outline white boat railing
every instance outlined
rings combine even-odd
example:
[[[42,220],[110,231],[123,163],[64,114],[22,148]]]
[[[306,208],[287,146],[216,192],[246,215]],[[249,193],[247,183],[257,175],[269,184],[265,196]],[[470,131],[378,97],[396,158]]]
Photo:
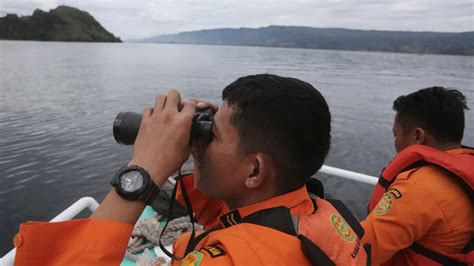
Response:
[[[92,212],[96,210],[99,205],[95,199],[91,197],[83,197],[78,200],[51,220],[49,222],[58,222],[62,221],[71,220],[81,212],[87,208]],[[378,179],[377,177],[346,170],[329,166],[323,165],[319,171],[319,173],[322,173],[356,181],[374,185],[377,183]],[[3,257],[0,260],[0,265],[5,266],[13,266],[16,252],[16,249],[13,249]]]
[[[319,171],[317,172],[336,176],[361,182],[369,184],[374,185],[378,182],[378,178],[373,176],[368,175],[355,172],[342,169],[329,166],[323,165]]]

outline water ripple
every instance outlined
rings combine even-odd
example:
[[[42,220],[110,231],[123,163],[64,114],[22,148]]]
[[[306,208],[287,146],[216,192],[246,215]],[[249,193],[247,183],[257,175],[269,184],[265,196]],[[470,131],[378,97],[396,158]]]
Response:
[[[180,88],[184,98],[208,98],[219,102],[222,89],[240,76],[267,72],[300,78],[316,86],[327,99],[332,113],[332,145],[327,164],[355,171],[376,175],[394,154],[391,126],[393,118],[392,103],[397,96],[424,87],[436,85],[456,87],[465,92],[471,109],[474,105],[473,57],[428,55],[423,57],[401,54],[248,47],[135,44],[53,43],[0,41],[2,60],[0,64],[0,167],[2,174],[0,180],[0,227],[3,235],[0,241],[0,254],[4,254],[11,246],[11,239],[19,223],[31,219],[48,220],[81,196],[89,195],[101,200],[110,188],[108,182],[117,169],[129,160],[132,148],[115,144],[111,133],[114,116],[121,111],[142,112],[144,107],[153,104],[155,93],[165,93],[170,88]],[[342,198],[361,218],[364,214],[364,208],[372,187],[333,177],[321,176],[329,194]],[[474,146],[474,123],[471,112],[466,115],[465,145]]]

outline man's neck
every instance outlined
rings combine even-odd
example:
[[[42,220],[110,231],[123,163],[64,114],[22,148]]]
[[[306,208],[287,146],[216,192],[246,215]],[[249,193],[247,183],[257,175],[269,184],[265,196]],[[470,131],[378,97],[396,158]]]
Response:
[[[455,149],[459,149],[462,148],[460,143],[433,143],[429,145],[427,145],[442,151],[446,151]]]
[[[274,197],[278,196],[279,194],[274,191],[268,191],[261,190],[257,191],[250,191],[248,194],[238,198],[239,199],[231,200],[227,200],[225,201],[229,209],[232,210],[236,209],[250,205],[267,200]]]

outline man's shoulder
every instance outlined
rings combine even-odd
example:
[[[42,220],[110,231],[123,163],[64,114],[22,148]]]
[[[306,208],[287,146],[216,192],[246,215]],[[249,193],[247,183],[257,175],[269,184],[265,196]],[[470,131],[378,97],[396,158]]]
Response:
[[[213,236],[220,239],[224,239],[228,238],[234,241],[242,241],[246,245],[252,246],[257,245],[262,242],[267,242],[272,243],[272,238],[279,239],[282,241],[291,241],[295,239],[299,240],[293,236],[289,234],[284,233],[269,227],[264,226],[251,223],[241,223],[236,225],[216,231],[212,233]],[[260,237],[264,235],[264,238]]]
[[[446,170],[439,166],[433,165],[427,165],[408,170],[399,174],[395,182],[398,181],[406,181],[410,183],[423,184],[427,183],[431,183],[435,180],[444,180],[449,179],[451,174]]]
[[[277,255],[283,252],[285,253],[289,252],[294,254],[294,261],[307,262],[301,247],[300,240],[296,237],[265,226],[247,223],[241,223],[230,227],[212,232],[209,236],[207,243],[212,245],[217,244],[221,246],[228,254],[235,255],[239,255],[244,262],[261,262],[264,264],[281,264],[290,263],[289,259]]]
[[[415,193],[422,193],[426,194],[435,201],[444,201],[454,197],[452,196],[457,194],[456,198],[463,194],[466,194],[461,186],[457,177],[442,167],[435,165],[426,165],[428,166],[419,167],[400,174],[390,188],[400,188],[404,191],[407,192],[411,191]],[[448,194],[447,191],[451,191]]]
[[[266,265],[268,258],[273,258],[265,253],[265,246],[255,239],[247,229],[245,224],[238,224],[233,226],[211,232],[206,237],[195,251],[188,254],[184,260],[189,265],[230,265],[234,264],[247,265]],[[189,238],[189,234],[185,234],[179,238],[175,244],[174,249],[175,254],[181,254],[183,251]]]

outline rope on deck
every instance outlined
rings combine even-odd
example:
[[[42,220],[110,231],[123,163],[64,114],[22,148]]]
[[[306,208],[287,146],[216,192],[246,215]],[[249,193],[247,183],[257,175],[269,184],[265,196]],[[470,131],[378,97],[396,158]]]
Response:
[[[139,220],[135,226],[126,251],[126,257],[137,262],[137,265],[157,265],[159,259],[162,265],[165,258],[161,257],[154,259],[148,258],[153,261],[143,261],[149,257],[144,255],[140,256],[134,255],[137,253],[143,252],[159,244],[159,239],[162,229],[160,222],[164,217],[155,212],[151,217],[146,218]],[[170,221],[165,231],[161,240],[162,244],[165,246],[173,244],[179,236],[192,230],[192,225],[188,216],[183,216]],[[201,231],[203,230],[201,225],[195,224],[196,231]]]

